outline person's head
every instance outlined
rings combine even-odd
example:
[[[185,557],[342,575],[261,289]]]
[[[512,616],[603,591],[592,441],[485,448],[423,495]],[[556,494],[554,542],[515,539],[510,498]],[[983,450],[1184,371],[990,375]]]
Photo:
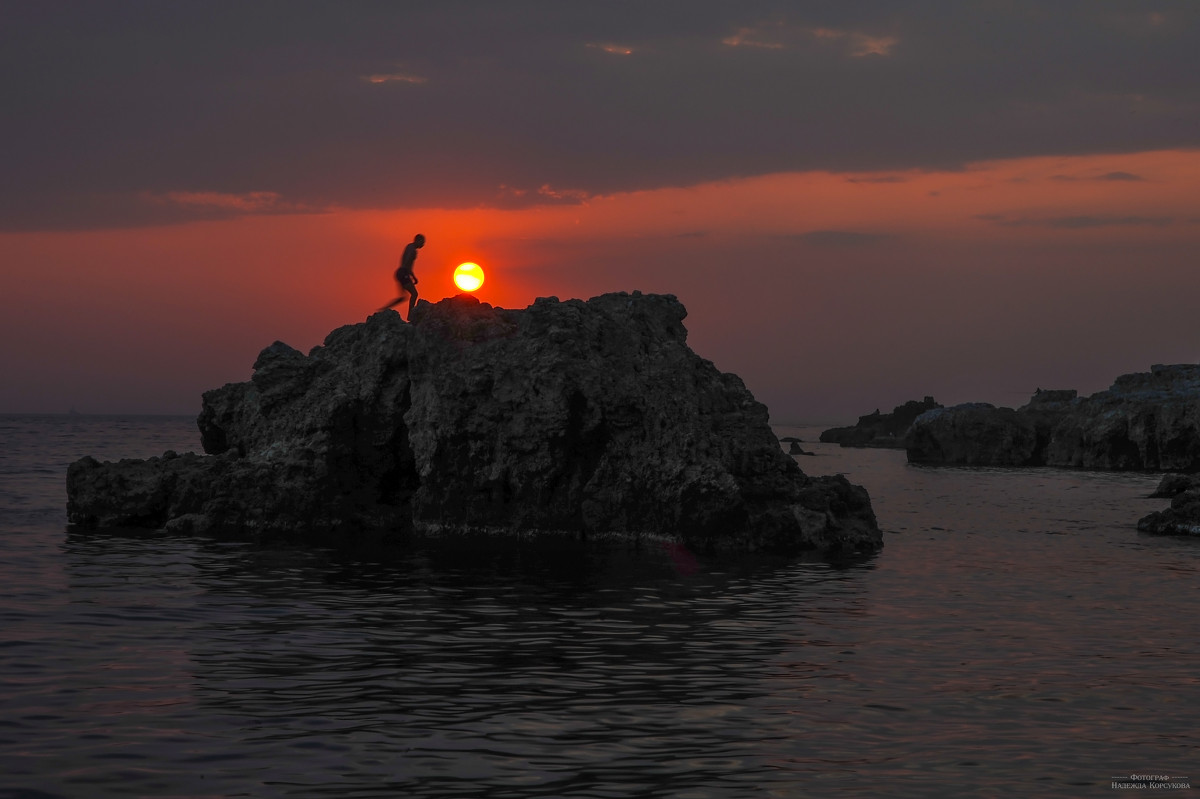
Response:
[[[414,238],[413,242],[417,248],[423,247],[425,243],[425,237],[421,234],[417,234]]]

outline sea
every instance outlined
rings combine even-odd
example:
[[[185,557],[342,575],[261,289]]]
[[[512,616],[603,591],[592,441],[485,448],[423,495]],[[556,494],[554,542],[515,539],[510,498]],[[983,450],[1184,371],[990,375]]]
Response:
[[[66,465],[84,455],[113,459],[200,450],[191,416],[0,416],[0,798],[69,797],[669,797],[681,799],[780,797],[1102,796],[1126,787],[1187,793],[1200,778],[1200,539],[1139,535],[1135,520],[1167,502],[1148,498],[1160,476],[1042,469],[934,468],[907,465],[903,451],[847,449],[816,442],[819,426],[776,427],[779,436],[799,436],[812,456],[795,456],[808,474],[842,474],[868,489],[886,541],[879,555],[851,562],[762,557],[712,558],[666,546],[519,542],[469,549],[435,540],[367,549],[295,548],[135,531],[82,532],[66,526]]]

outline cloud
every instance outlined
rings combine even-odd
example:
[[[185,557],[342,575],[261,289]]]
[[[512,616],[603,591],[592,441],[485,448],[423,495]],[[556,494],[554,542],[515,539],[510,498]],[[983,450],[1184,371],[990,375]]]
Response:
[[[634,51],[633,47],[612,43],[599,43],[593,42],[586,45],[588,48],[597,49],[603,52],[614,55],[631,55]]]
[[[280,193],[272,191],[254,191],[239,193],[231,193],[211,191],[176,191],[162,193],[144,192],[138,193],[138,198],[144,205],[164,207],[168,209],[167,215],[153,222],[158,223],[176,221],[181,215],[209,219],[248,215],[275,214],[316,213],[326,210],[284,200]]]
[[[854,57],[862,57],[871,55],[890,56],[892,50],[899,42],[899,38],[895,36],[875,36],[852,30],[839,30],[828,28],[813,28],[808,31],[814,38],[841,41],[846,42],[848,54]]]
[[[783,49],[784,44],[776,39],[777,33],[773,32],[766,26],[758,27],[742,27],[726,38],[722,39],[722,44],[732,47],[747,47],[763,49]]]
[[[846,181],[850,183],[861,184],[896,184],[908,182],[906,178],[898,176],[881,176],[879,177],[847,177]]]
[[[173,203],[185,206],[194,206],[248,212],[257,212],[281,208],[280,196],[277,192],[259,191],[235,194],[208,192],[171,191],[163,195],[148,195],[149,200]]]
[[[853,57],[862,57],[870,55],[888,56],[899,41],[899,37],[886,35],[873,35],[855,30],[824,27],[807,27],[778,21],[749,27],[740,27],[722,40],[722,44],[733,47],[745,47],[778,50],[796,46],[815,39],[833,41],[845,46],[844,52]]]
[[[0,99],[7,115],[0,131],[0,152],[8,154],[0,187],[0,228],[45,229],[141,224],[186,211],[207,219],[214,205],[134,202],[142,191],[159,197],[192,186],[240,196],[267,186],[297,206],[312,208],[474,208],[565,199],[562,186],[589,197],[789,172],[883,175],[963,168],[966,164],[1008,159],[1200,148],[1200,4],[1177,4],[1160,26],[1117,24],[1108,3],[1051,3],[1031,5],[934,4],[870,0],[852,3],[691,2],[685,16],[663,4],[505,2],[316,4],[263,0],[261,5],[130,2],[153,13],[108,13],[91,0],[26,3],[0,30]],[[524,189],[524,196],[496,191],[500,185]],[[1161,173],[1129,168],[1157,182]],[[1126,180],[1082,174],[1081,180]]]
[[[1112,171],[1107,173],[1090,177],[1083,177],[1061,174],[1056,174],[1049,177],[1052,180],[1063,182],[1069,182],[1083,180],[1110,181],[1123,182],[1121,181],[1133,182],[1146,180],[1144,178],[1136,174],[1124,171]]]
[[[537,195],[541,197],[556,203],[567,204],[585,204],[589,196],[586,191],[575,189],[557,189],[553,188],[548,184],[544,184],[537,189]]]
[[[400,73],[377,73],[368,75],[362,76],[361,80],[371,84],[403,83],[408,84],[423,84],[427,82],[427,78],[422,76]]]
[[[1045,224],[1049,227],[1071,229],[1122,226],[1147,226],[1160,227],[1173,224],[1174,220],[1170,217],[1117,216],[1081,215],[1079,216],[1058,217],[1045,220]]]
[[[591,196],[588,192],[577,189],[565,189],[555,188],[548,184],[544,184],[536,188],[524,188],[501,184],[498,188],[497,200],[504,207],[525,207],[537,205],[586,205]]]
[[[891,234],[845,230],[817,230],[796,235],[792,237],[813,245],[839,247],[854,247],[878,244],[896,238]]]
[[[1006,227],[1042,227],[1060,229],[1080,229],[1129,226],[1144,227],[1162,227],[1172,225],[1175,221],[1173,217],[1159,216],[1115,215],[1077,215],[1045,218],[1015,217],[1002,214],[982,214],[974,218]]]

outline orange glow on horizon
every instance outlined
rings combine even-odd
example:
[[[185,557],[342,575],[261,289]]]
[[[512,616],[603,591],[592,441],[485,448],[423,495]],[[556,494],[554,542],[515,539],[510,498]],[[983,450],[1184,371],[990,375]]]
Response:
[[[1179,305],[1195,294],[1194,254],[1200,243],[1200,149],[1013,159],[968,164],[959,170],[901,170],[868,173],[796,172],[590,197],[580,204],[508,208],[333,210],[326,213],[250,213],[236,218],[140,228],[0,233],[0,337],[20,344],[0,354],[0,373],[17,376],[0,386],[0,410],[140,407],[135,385],[149,392],[170,376],[177,393],[143,407],[191,408],[202,390],[245,378],[263,344],[277,339],[306,352],[337,327],[361,321],[397,295],[393,276],[400,253],[418,230],[428,239],[415,265],[421,303],[477,289],[496,308],[523,308],[542,296],[583,299],[610,291],[672,292],[686,305],[697,351],[768,386],[784,382],[773,354],[779,337],[797,342],[796,360],[831,384],[858,385],[842,363],[871,363],[880,340],[900,339],[950,349],[963,375],[990,358],[988,376],[1010,362],[1057,357],[1060,363],[1095,363],[1105,378],[1155,362],[1194,361],[1192,314]],[[279,209],[273,194],[174,194],[174,202],[254,211]],[[901,381],[933,358],[878,362],[870,379]],[[454,265],[487,262],[487,285],[456,286]],[[1106,339],[1113,318],[1137,320],[1118,327],[1156,337],[1135,352],[1133,331]],[[841,349],[805,350],[805,341],[823,341],[834,328],[843,330]]]
[[[581,205],[548,205],[514,209],[435,209],[352,212],[355,222],[373,233],[402,238],[414,219],[461,254],[483,250],[495,261],[498,249],[515,254],[513,266],[527,261],[523,254],[552,242],[575,244],[598,241],[715,237],[800,236],[818,231],[850,231],[961,241],[1077,241],[1083,238],[1119,240],[1193,240],[1200,231],[1200,197],[1194,189],[1200,182],[1200,150],[1167,150],[1123,154],[1036,157],[973,163],[960,170],[899,170],[883,172],[793,172],[591,197]]]

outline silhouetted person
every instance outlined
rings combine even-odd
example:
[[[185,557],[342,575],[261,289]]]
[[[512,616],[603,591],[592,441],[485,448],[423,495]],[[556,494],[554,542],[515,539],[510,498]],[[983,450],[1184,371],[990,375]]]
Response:
[[[415,286],[419,282],[413,271],[418,250],[424,246],[425,238],[422,234],[417,234],[412,242],[406,246],[402,254],[395,276],[399,290],[399,296],[379,310],[386,310],[400,303],[407,297],[409,302],[407,319],[411,321],[411,316],[419,295]]]

